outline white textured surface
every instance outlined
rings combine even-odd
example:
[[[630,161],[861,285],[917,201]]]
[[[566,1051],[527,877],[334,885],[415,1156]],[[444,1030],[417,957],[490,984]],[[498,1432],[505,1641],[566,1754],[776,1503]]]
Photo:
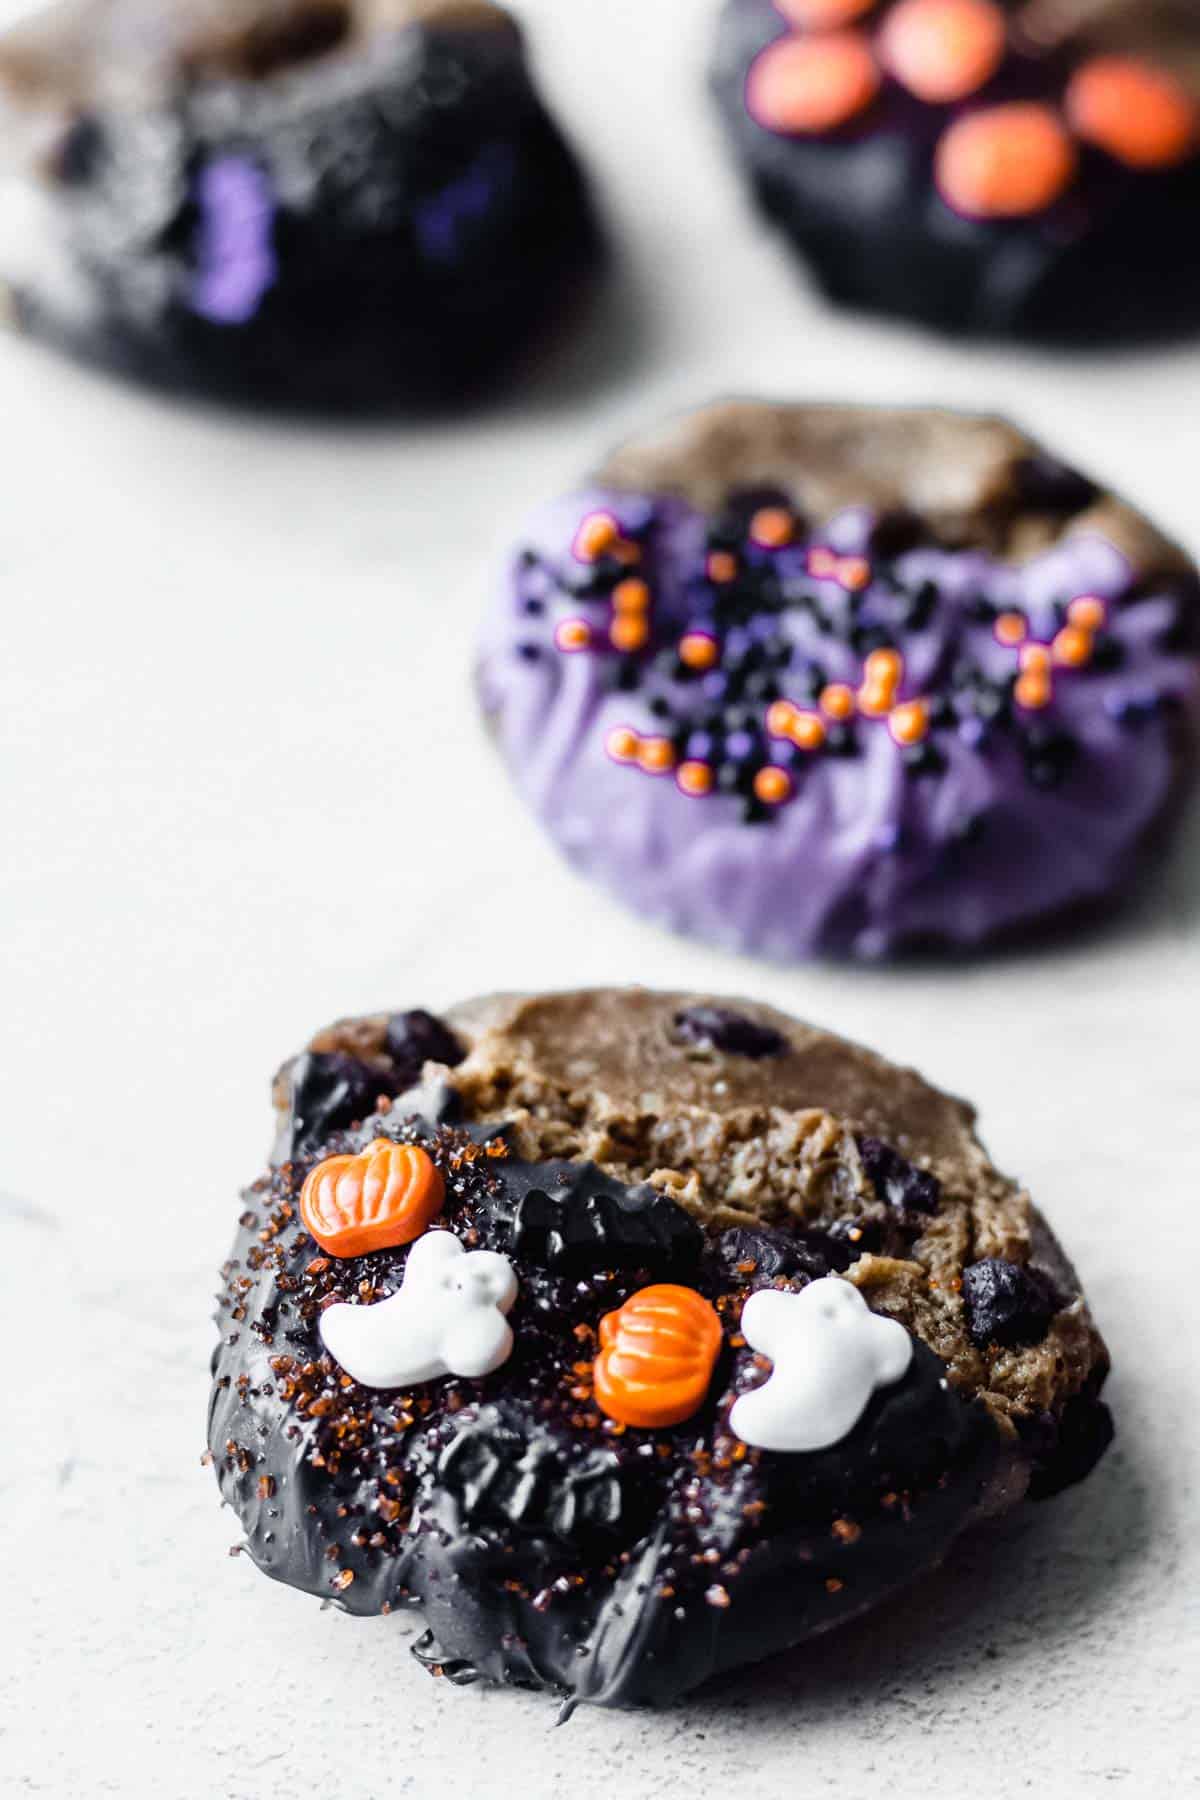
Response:
[[[1175,1795],[1196,1787],[1200,1632],[1195,1234],[1200,1227],[1199,842],[1196,827],[1134,917],[1090,942],[943,972],[777,971],[710,954],[639,925],[566,873],[515,806],[471,716],[467,655],[491,551],[529,503],[562,485],[627,426],[717,391],[954,401],[1010,409],[1198,547],[1198,351],[1069,360],[962,349],[823,311],[751,218],[723,159],[700,83],[708,0],[527,0],[542,69],[604,187],[624,255],[625,283],[606,320],[529,393],[465,427],[331,432],[235,421],[117,388],[14,342],[0,343],[0,405],[9,444],[0,549],[6,644],[0,662],[0,882],[4,1368],[0,1457],[6,1572],[0,1611],[0,1769],[20,1793],[280,1800],[287,1796],[662,1794],[963,1796]],[[244,1182],[265,1153],[269,1072],[319,1022],[380,1004],[444,1003],[481,988],[630,979],[745,990],[859,1037],[977,1099],[996,1160],[1028,1180],[1076,1256],[1115,1354],[1119,1446],[1088,1485],[966,1547],[931,1587],[814,1654],[659,1719],[591,1713],[554,1733],[549,1701],[432,1683],[408,1658],[409,1622],[354,1622],[264,1580],[225,1552],[238,1534],[201,1465],[211,1295]]]

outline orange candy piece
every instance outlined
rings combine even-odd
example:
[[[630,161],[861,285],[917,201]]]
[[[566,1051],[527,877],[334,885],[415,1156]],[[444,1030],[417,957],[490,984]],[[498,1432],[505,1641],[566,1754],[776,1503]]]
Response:
[[[1097,596],[1083,595],[1070,600],[1067,609],[1067,616],[1070,623],[1088,631],[1097,631],[1105,624],[1107,613],[1105,602]]]
[[[775,805],[781,804],[792,795],[792,781],[786,770],[773,765],[766,765],[757,772],[754,779],[753,788],[756,798],[764,804]]]
[[[1062,628],[1055,636],[1052,647],[1053,659],[1058,664],[1070,667],[1081,667],[1091,660],[1093,652],[1093,640],[1090,631],[1076,625],[1069,625]]]
[[[998,642],[1008,647],[1014,647],[1022,643],[1027,634],[1028,628],[1027,622],[1023,614],[1013,611],[1000,613],[994,621],[993,633]]]
[[[718,645],[712,636],[703,632],[688,632],[679,640],[678,651],[680,660],[689,668],[700,671],[710,669],[717,662],[719,655]]]
[[[648,584],[638,577],[625,577],[613,588],[612,603],[616,613],[626,615],[642,613],[650,607],[651,594]]]
[[[846,24],[864,15],[874,7],[876,0],[776,0],[777,10],[791,23],[797,26],[814,30],[825,30]]]
[[[651,736],[641,740],[637,752],[637,760],[641,768],[647,773],[656,774],[666,773],[675,766],[675,751],[670,739],[662,736]]]
[[[1077,168],[1077,153],[1064,123],[1050,106],[1020,100],[969,113],[955,120],[942,136],[935,155],[935,177],[943,198],[957,211],[980,218],[1015,218],[1037,213],[1051,206],[1071,183]]]
[[[589,648],[592,640],[591,628],[586,620],[578,618],[570,618],[561,621],[556,628],[554,636],[556,647],[562,652],[576,652]]]
[[[1006,20],[995,0],[903,0],[888,16],[881,38],[882,57],[890,72],[915,96],[934,105],[959,101],[983,87],[999,66],[1006,49]]]
[[[700,1407],[708,1390],[722,1341],[721,1323],[713,1306],[695,1290],[672,1284],[657,1284],[638,1291],[617,1311],[607,1314],[600,1322],[600,1352],[593,1365],[595,1403],[609,1417],[625,1425],[650,1429],[681,1423]]]
[[[1090,59],[1077,70],[1069,83],[1066,99],[1067,116],[1077,135],[1135,169],[1167,168],[1181,162],[1197,148],[1200,109],[1190,94],[1169,72],[1133,57],[1109,55]]]
[[[1049,705],[1052,697],[1052,684],[1048,674],[1043,670],[1035,668],[1026,671],[1019,676],[1014,688],[1014,696],[1019,706],[1028,710],[1039,710]]]
[[[901,704],[890,713],[888,723],[891,736],[897,744],[910,746],[921,742],[928,733],[929,725],[929,711],[926,702],[918,699]]]
[[[814,37],[782,37],[766,47],[752,65],[746,84],[746,106],[752,118],[768,130],[791,134],[819,134],[837,128],[865,110],[879,90],[880,73],[868,39],[858,31],[842,31]]]
[[[846,720],[853,715],[855,708],[855,699],[853,689],[845,683],[831,683],[823,689],[819,697],[820,710],[828,717],[837,720]]]
[[[408,1243],[423,1235],[442,1208],[445,1190],[442,1176],[423,1147],[376,1139],[360,1154],[333,1156],[314,1166],[301,1190],[300,1213],[305,1227],[325,1251],[341,1259]]]
[[[636,613],[619,614],[613,619],[609,633],[610,641],[614,648],[623,653],[632,653],[643,649],[649,641],[650,629],[645,617]]]
[[[597,512],[586,515],[578,528],[573,545],[573,552],[577,559],[586,562],[593,562],[614,548],[620,539],[620,531],[616,519],[609,513]]]
[[[605,741],[608,753],[614,760],[624,763],[637,762],[640,743],[639,735],[629,727],[615,727],[608,734]]]
[[[790,512],[784,507],[764,507],[757,510],[750,521],[749,535],[758,544],[773,548],[783,547],[791,541],[794,531],[794,521]]]
[[[699,760],[687,760],[680,764],[676,774],[676,782],[682,792],[693,797],[701,797],[708,794],[713,787],[714,775],[711,766]]]

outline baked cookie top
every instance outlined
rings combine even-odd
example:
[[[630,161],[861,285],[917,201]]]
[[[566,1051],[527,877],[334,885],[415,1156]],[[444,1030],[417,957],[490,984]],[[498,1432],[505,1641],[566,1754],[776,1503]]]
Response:
[[[863,1610],[934,1562],[970,1521],[1080,1477],[1102,1451],[1111,1430],[1098,1396],[1108,1362],[1072,1269],[1022,1189],[992,1168],[974,1135],[970,1108],[864,1050],[757,1004],[632,989],[479,1000],[436,1020],[418,1011],[345,1022],[321,1034],[276,1079],[280,1132],[271,1172],[246,1191],[238,1241],[225,1270],[209,1439],[223,1494],[243,1521],[248,1552],[267,1573],[366,1613],[420,1603],[431,1631],[421,1653],[441,1671],[552,1688],[569,1698],[612,1704],[667,1700],[718,1671],[792,1645]]]

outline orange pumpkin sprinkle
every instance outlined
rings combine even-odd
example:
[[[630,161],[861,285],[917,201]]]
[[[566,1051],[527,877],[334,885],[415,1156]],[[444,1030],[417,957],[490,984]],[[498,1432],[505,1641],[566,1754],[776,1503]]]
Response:
[[[678,653],[681,661],[688,667],[695,670],[706,670],[712,668],[719,658],[719,648],[715,640],[711,635],[701,632],[688,632],[681,639],[678,646]]]
[[[1040,670],[1029,670],[1019,676],[1014,688],[1014,696],[1019,706],[1029,710],[1040,710],[1049,704],[1052,697],[1052,684],[1047,674]]]
[[[822,30],[849,23],[872,10],[877,0],[776,0],[777,9],[790,23],[811,29]]]
[[[706,571],[709,579],[714,583],[723,584],[734,580],[738,571],[737,557],[729,551],[716,550],[709,553],[706,564]]]
[[[713,770],[708,764],[697,760],[689,760],[680,764],[676,774],[677,785],[686,795],[698,797],[706,795],[711,791],[714,780]]]
[[[619,762],[626,763],[637,761],[640,741],[639,734],[629,727],[616,727],[608,733],[605,741],[608,754]]]
[[[636,1292],[619,1310],[606,1315],[600,1322],[600,1352],[593,1365],[595,1402],[605,1414],[623,1424],[653,1430],[684,1421],[700,1407],[708,1390],[723,1338],[719,1318],[713,1306],[694,1290],[673,1284],[658,1284]]]
[[[839,561],[837,553],[826,547],[819,546],[810,551],[807,558],[807,567],[810,574],[818,578],[837,578]]]
[[[341,1259],[407,1243],[422,1235],[441,1211],[445,1190],[442,1176],[423,1147],[376,1139],[361,1154],[335,1156],[318,1163],[308,1174],[301,1191],[300,1214],[306,1228],[325,1251]]]
[[[616,560],[625,565],[636,565],[641,561],[642,553],[641,547],[636,542],[619,537],[609,550],[609,554]]]
[[[934,105],[962,100],[985,85],[1004,58],[1007,31],[1004,13],[992,0],[903,0],[888,16],[880,39],[883,59],[890,72],[915,96]]]
[[[1088,631],[1096,631],[1102,628],[1106,621],[1107,613],[1105,602],[1097,596],[1085,595],[1071,600],[1067,608],[1067,617],[1070,623]]]
[[[557,649],[564,652],[575,652],[587,649],[592,641],[591,627],[586,620],[579,618],[561,620],[555,630],[554,638]]]
[[[649,625],[645,617],[635,614],[619,614],[613,619],[609,633],[610,640],[614,648],[624,653],[631,653],[643,649],[649,640],[650,634]]]
[[[1045,210],[1059,198],[1072,181],[1077,167],[1077,154],[1066,126],[1052,107],[1035,102],[1014,101],[964,115],[953,122],[941,138],[934,158],[937,186],[950,206],[967,215],[984,218],[1024,217]]]
[[[922,700],[913,700],[894,708],[889,715],[888,723],[890,734],[896,743],[902,745],[914,745],[923,740],[929,730],[929,711],[927,703]]]
[[[640,767],[647,772],[656,774],[668,772],[674,767],[675,759],[674,748],[669,738],[654,736],[642,739],[638,747],[637,758]]]
[[[1015,647],[1023,642],[1027,634],[1028,626],[1024,615],[1018,612],[1011,611],[999,614],[993,625],[993,634],[998,642],[1008,647]]]
[[[851,687],[843,683],[831,683],[823,689],[819,698],[820,709],[829,718],[840,721],[844,721],[853,715],[855,708],[855,697]]]
[[[610,513],[596,512],[585,516],[578,527],[573,544],[573,553],[577,559],[586,562],[594,562],[611,550],[620,538],[620,530],[616,520]]]
[[[1093,58],[1080,67],[1069,82],[1065,106],[1070,123],[1081,138],[1096,145],[1126,165],[1140,169],[1168,168],[1182,161],[1197,148],[1200,107],[1170,72],[1133,57],[1110,55]]]
[[[847,30],[814,37],[782,37],[766,47],[751,67],[746,85],[746,104],[751,117],[766,129],[787,134],[820,134],[837,128],[865,110],[877,93],[881,77],[868,39],[859,31]]]
[[[637,614],[647,610],[651,602],[651,592],[647,583],[638,577],[628,577],[617,583],[612,592],[612,603],[615,611],[619,614]]]
[[[789,511],[782,507],[765,507],[757,510],[750,521],[749,534],[753,541],[763,546],[773,548],[783,547],[791,541],[794,531],[794,519]]]
[[[760,769],[754,777],[753,790],[757,799],[765,804],[776,805],[783,803],[792,795],[792,781],[786,770],[773,765],[767,765]]]
[[[1027,642],[1020,646],[1018,657],[1019,667],[1024,670],[1032,670],[1049,671],[1052,661],[1050,647],[1040,642]]]
[[[1070,667],[1081,667],[1090,660],[1093,653],[1093,641],[1091,633],[1075,625],[1069,625],[1062,628],[1055,636],[1052,647],[1053,658],[1056,663]]]

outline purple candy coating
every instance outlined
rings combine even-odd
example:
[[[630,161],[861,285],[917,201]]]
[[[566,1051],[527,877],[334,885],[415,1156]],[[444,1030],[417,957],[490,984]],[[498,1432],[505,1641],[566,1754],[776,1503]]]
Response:
[[[785,803],[762,807],[717,781],[706,795],[685,793],[671,775],[650,775],[609,753],[614,728],[677,738],[683,757],[720,706],[766,717],[767,700],[731,697],[727,666],[684,682],[667,665],[683,631],[706,623],[698,611],[711,521],[677,497],[657,497],[647,524],[644,497],[595,487],[540,510],[521,538],[485,627],[477,673],[481,699],[517,786],[568,858],[642,914],[724,946],[790,960],[825,953],[877,958],[917,942],[969,947],[1114,894],[1129,882],[1143,838],[1170,802],[1179,775],[1178,718],[1197,698],[1197,661],[1167,636],[1178,601],[1134,586],[1125,558],[1100,536],[1069,536],[1023,566],[926,542],[877,567],[861,596],[803,576],[806,544],[766,553],[790,592],[816,594],[824,621],[799,597],[766,621],[738,620],[738,634],[761,655],[765,639],[791,648],[775,674],[780,695],[811,711],[813,680],[860,685],[866,648],[849,640],[853,623],[873,625],[905,658],[899,701],[920,697],[942,704],[923,745],[897,744],[883,719],[851,721],[849,753],[793,751],[758,732],[765,759],[789,768],[795,791]],[[626,534],[642,533],[642,573],[654,594],[652,643],[641,657],[619,657],[602,640],[608,614],[588,603],[599,647],[565,655],[554,648],[554,626],[581,609],[566,587],[586,572],[571,550],[582,517],[609,511]],[[1049,644],[1062,624],[1064,603],[1085,594],[1107,602],[1106,651],[1084,667],[1055,669],[1050,706],[1027,711],[1006,700],[1018,671],[1017,651],[997,641],[991,621],[997,611],[1022,611],[1035,640]],[[873,515],[857,507],[828,522],[808,542],[856,555],[868,545]],[[912,596],[931,583],[933,603],[898,623],[897,594]],[[973,667],[990,690],[978,707],[951,671]],[[546,572],[553,576],[543,619],[532,625],[524,604],[529,593],[546,594]],[[725,756],[741,754],[746,720],[733,718]],[[548,652],[532,663],[519,650],[533,636]],[[999,692],[1005,715],[993,722],[985,707]]]
[[[278,273],[272,238],[276,206],[270,185],[260,166],[246,157],[231,155],[216,159],[203,167],[197,182],[197,200],[201,221],[198,240],[199,267],[192,286],[191,303],[194,310],[218,325],[243,325],[252,318]]]

